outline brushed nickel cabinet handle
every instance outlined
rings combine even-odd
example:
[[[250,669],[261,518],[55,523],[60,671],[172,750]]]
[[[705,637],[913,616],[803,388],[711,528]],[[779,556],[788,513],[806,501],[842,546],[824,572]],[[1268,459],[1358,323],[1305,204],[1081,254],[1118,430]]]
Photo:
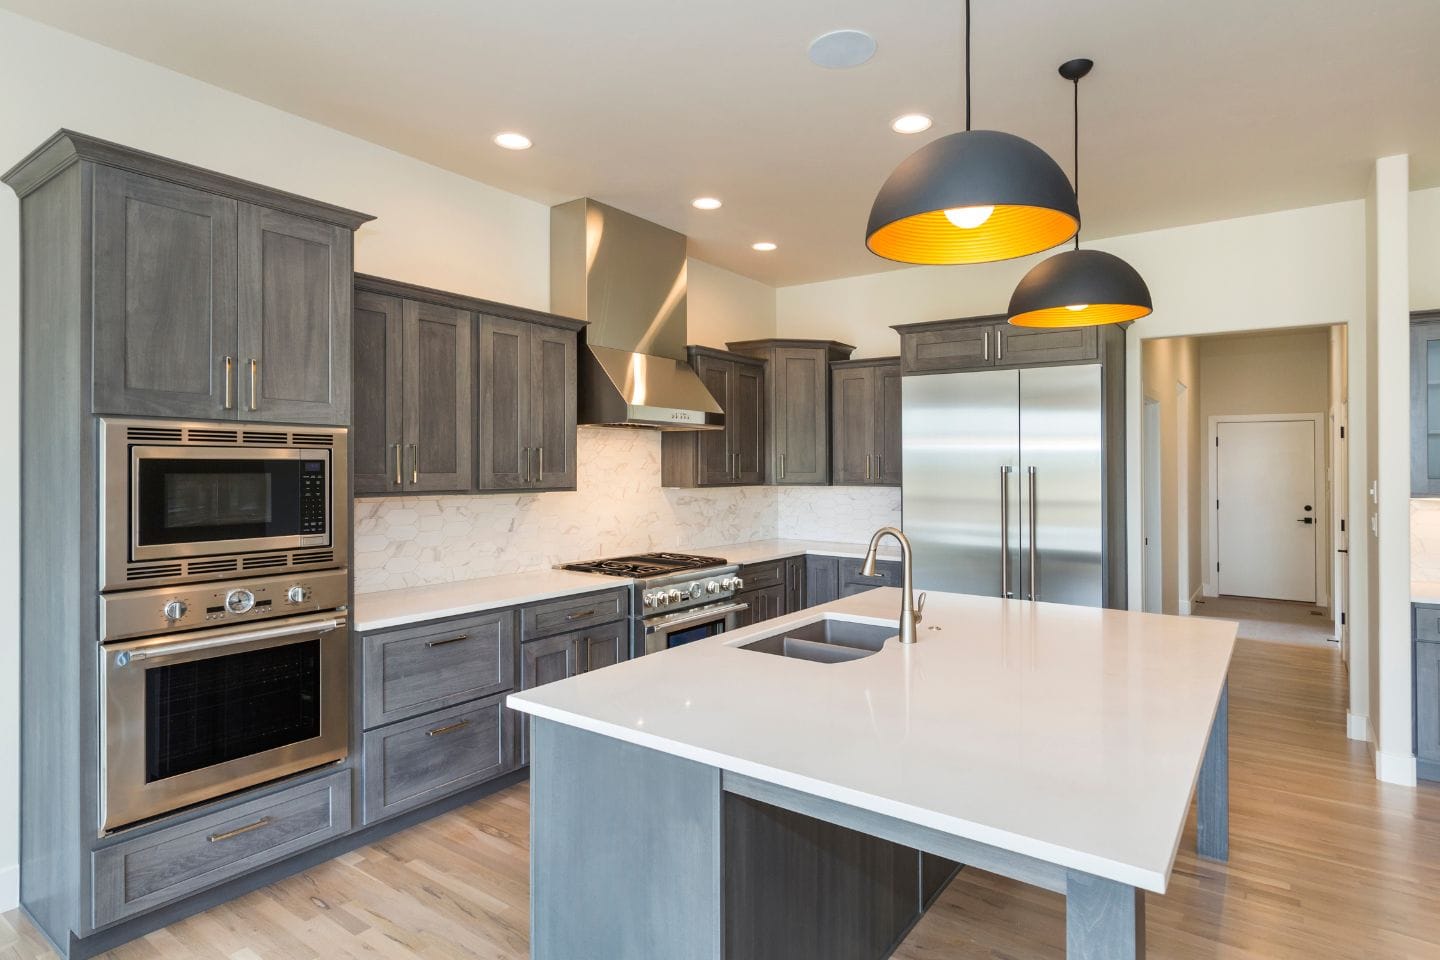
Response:
[[[263,828],[272,822],[272,817],[266,816],[250,824],[225,832],[209,835],[207,839],[210,843],[221,842],[252,831]]]
[[[443,735],[460,729],[469,725],[470,720],[466,719],[427,731],[427,737],[433,737]]]
[[[565,616],[565,621],[572,621],[595,616],[597,611],[593,609],[570,613]]]
[[[528,473],[530,460],[531,447],[523,447],[521,453],[519,464],[520,482],[528,482],[530,478]]]
[[[785,479],[785,453],[779,453],[779,479]]]
[[[983,347],[983,360],[988,361],[990,360],[990,331],[983,331],[982,341]]]
[[[869,482],[872,478],[872,455],[867,455],[865,459],[866,461],[866,470],[865,479]]]
[[[395,465],[394,476],[394,482],[397,487],[403,485],[402,445],[403,444],[397,443],[393,445],[394,449],[394,461]]]
[[[883,481],[884,476],[883,455],[876,455],[876,479],[882,481]]]
[[[998,328],[995,332],[995,353],[997,362],[1003,359],[1002,332]]]
[[[1038,600],[1038,578],[1037,571],[1038,559],[1037,530],[1036,526],[1038,517],[1037,502],[1037,468],[1031,465],[1028,469],[1029,492],[1029,599],[1033,601]]]
[[[426,648],[433,648],[467,640],[470,638],[469,635],[459,635],[450,638],[437,640],[427,641]]]
[[[413,443],[409,445],[411,457],[411,485],[418,485],[418,445]]]
[[[537,467],[536,482],[543,482],[544,468],[544,445],[537,447],[538,458]]]
[[[229,410],[234,408],[235,401],[234,396],[234,357],[226,355],[224,359],[224,409]]]
[[[1000,590],[1002,598],[1011,598],[1009,585],[1009,543],[1008,539],[1009,525],[1009,477],[1013,467],[1006,465],[1000,467],[1001,498],[1000,503]]]
[[[258,409],[257,398],[258,360],[255,358],[249,358],[249,409],[253,411]]]

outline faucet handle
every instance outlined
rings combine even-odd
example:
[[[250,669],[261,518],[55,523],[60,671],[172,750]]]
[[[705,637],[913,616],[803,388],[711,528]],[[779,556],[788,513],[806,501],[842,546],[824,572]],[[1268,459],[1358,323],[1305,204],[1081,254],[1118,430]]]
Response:
[[[921,592],[915,600],[915,619],[917,623],[921,621],[927,597],[927,592]]]

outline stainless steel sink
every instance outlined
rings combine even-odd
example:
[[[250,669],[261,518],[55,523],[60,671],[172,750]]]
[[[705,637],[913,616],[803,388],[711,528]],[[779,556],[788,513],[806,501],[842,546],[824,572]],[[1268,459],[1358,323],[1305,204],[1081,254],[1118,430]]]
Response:
[[[789,627],[783,630],[740,645],[739,649],[754,651],[822,663],[846,662],[863,658],[878,652],[886,641],[897,636],[898,628],[893,625],[880,625],[826,617]]]

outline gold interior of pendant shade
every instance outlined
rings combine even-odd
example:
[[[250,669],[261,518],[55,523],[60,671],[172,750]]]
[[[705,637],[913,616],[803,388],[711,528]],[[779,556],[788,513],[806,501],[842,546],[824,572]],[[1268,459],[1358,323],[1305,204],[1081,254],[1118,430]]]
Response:
[[[1058,245],[1073,237],[1079,227],[1078,221],[1066,213],[1044,207],[1012,205],[996,205],[989,219],[979,227],[971,229],[959,228],[947,218],[941,209],[901,219],[880,228],[867,238],[867,246],[874,253],[885,258],[908,263],[934,265],[983,263],[1026,256]]]
[[[1032,311],[1009,317],[1009,324],[1017,326],[1052,328],[1094,326],[1119,323],[1138,319],[1152,312],[1150,307],[1131,304],[1091,304],[1080,310],[1071,310],[1065,306]]]

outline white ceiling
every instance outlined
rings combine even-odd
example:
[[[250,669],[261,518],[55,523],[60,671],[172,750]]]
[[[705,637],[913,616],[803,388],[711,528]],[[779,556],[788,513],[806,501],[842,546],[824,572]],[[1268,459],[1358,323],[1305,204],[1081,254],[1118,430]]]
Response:
[[[688,233],[695,256],[770,283],[789,284],[873,272],[889,266],[864,249],[863,232],[873,194],[896,163],[927,139],[961,127],[959,37],[963,6],[954,0],[170,0],[0,0],[0,6],[547,204],[587,195]],[[1440,1],[1420,0],[975,0],[974,124],[1030,137],[1070,169],[1070,90],[1054,69],[1072,56],[1091,56],[1098,66],[1082,87],[1082,204],[1087,236],[1099,237],[1364,196],[1373,157],[1409,152],[1413,187],[1440,185]],[[867,30],[880,44],[874,60],[851,71],[828,71],[809,64],[805,49],[816,35],[842,26]],[[889,131],[889,120],[909,110],[932,113],[938,121],[930,132],[905,138]],[[529,134],[536,147],[520,154],[498,149],[490,137],[509,128]],[[714,214],[691,210],[689,200],[701,194],[720,196],[726,205]],[[756,254],[749,245],[764,238],[780,244],[777,253]]]

